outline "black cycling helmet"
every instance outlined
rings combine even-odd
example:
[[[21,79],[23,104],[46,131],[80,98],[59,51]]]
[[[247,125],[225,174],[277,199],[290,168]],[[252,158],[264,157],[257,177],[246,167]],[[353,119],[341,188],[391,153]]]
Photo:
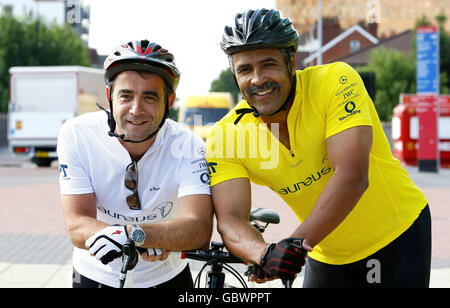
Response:
[[[295,98],[296,78],[292,73],[294,69],[289,61],[291,55],[297,52],[299,36],[292,22],[289,18],[282,18],[279,11],[274,9],[269,9],[264,9],[250,10],[236,14],[234,24],[230,26],[226,26],[222,37],[221,46],[222,50],[229,56],[230,64],[234,76],[234,71],[231,56],[235,53],[250,50],[268,48],[277,48],[281,49],[288,65],[288,71],[291,76],[291,89],[288,97],[278,110],[268,115],[271,116],[286,109],[288,105]],[[250,108],[242,108],[235,111],[238,116],[234,122],[235,126],[245,114],[251,113],[256,117],[261,115],[257,109],[249,103]]]
[[[105,81],[108,83],[112,81],[118,74],[124,71],[131,70],[147,71],[161,76],[167,83],[174,92],[179,84],[180,73],[174,62],[174,56],[158,44],[145,40],[140,41],[132,41],[122,45],[118,46],[112,54],[108,56],[104,63],[105,76]]]
[[[224,52],[228,55],[241,51],[264,48],[285,48],[292,49],[293,52],[297,52],[299,35],[293,25],[292,21],[288,18],[282,18],[279,11],[274,9],[269,9],[264,9],[250,10],[236,14],[234,25],[226,26],[222,37],[221,46]]]
[[[104,66],[105,73],[104,77],[108,86],[111,86],[114,79],[121,72],[130,70],[137,71],[144,71],[156,74],[163,78],[170,89],[169,93],[175,91],[179,83],[180,73],[174,62],[174,56],[157,44],[144,39],[139,41],[132,41],[117,47],[113,53],[105,59]],[[110,128],[108,135],[112,137],[116,137],[121,139],[126,142],[138,143],[143,142],[155,136],[162,127],[169,114],[169,102],[166,94],[165,113],[162,120],[155,131],[150,134],[145,138],[141,140],[128,140],[124,134],[120,135],[115,132],[116,126],[116,122],[113,116],[113,110],[112,93],[109,97],[109,111],[97,104],[98,107],[106,112],[108,117],[108,124]]]

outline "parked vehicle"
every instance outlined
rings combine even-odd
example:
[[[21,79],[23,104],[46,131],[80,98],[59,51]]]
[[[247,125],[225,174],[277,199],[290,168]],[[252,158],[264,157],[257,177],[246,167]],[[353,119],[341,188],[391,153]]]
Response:
[[[103,70],[99,69],[76,66],[56,66],[48,67],[43,66],[39,67],[10,67],[10,99],[8,117],[8,141],[9,151],[15,155],[26,155],[39,166],[50,166],[52,161],[57,159],[56,147],[59,128],[65,121],[80,114],[98,110],[96,103],[106,106],[105,84],[103,77]]]
[[[414,166],[418,166],[419,148],[419,136],[421,132],[428,123],[420,123],[419,118],[420,108],[425,108],[421,104],[421,100],[428,95],[406,94],[400,94],[400,103],[393,109],[392,124],[392,136],[394,147],[393,155],[407,165]],[[437,145],[439,159],[441,168],[450,168],[450,95],[439,95],[439,116],[437,124],[439,141]]]
[[[204,95],[197,95],[187,96],[180,108],[178,122],[189,126],[197,134],[205,140],[212,126],[212,125],[226,115],[234,105],[234,101],[232,95],[227,92],[210,92]]]

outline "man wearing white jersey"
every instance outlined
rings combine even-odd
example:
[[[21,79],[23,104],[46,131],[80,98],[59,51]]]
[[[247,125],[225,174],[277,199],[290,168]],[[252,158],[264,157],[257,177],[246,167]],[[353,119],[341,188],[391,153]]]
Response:
[[[134,270],[134,287],[193,287],[192,278],[188,264],[170,251],[195,249],[208,245],[212,232],[212,207],[210,195],[208,168],[205,159],[203,141],[186,128],[168,118],[169,108],[173,105],[180,74],[175,64],[173,55],[155,43],[144,40],[131,42],[120,46],[106,59],[104,67],[109,111],[89,113],[67,121],[61,128],[58,141],[58,154],[60,165],[60,180],[61,198],[68,234],[74,246],[73,263],[73,287],[118,287],[124,245],[128,238],[133,239],[135,246],[146,249]]]

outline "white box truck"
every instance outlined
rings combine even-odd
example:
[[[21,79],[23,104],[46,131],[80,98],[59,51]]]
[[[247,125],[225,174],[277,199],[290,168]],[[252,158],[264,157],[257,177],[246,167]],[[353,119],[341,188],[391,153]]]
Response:
[[[10,153],[16,156],[27,156],[39,166],[50,166],[53,160],[57,159],[56,147],[58,134],[60,127],[66,120],[83,113],[99,110],[96,103],[106,107],[105,83],[103,77],[103,70],[99,69],[76,66],[42,66],[38,67],[10,67],[10,100],[8,114],[8,144]]]

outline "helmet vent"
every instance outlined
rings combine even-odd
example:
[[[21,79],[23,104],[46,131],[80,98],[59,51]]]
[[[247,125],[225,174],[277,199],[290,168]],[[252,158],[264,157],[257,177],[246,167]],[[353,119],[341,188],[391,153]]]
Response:
[[[229,55],[242,51],[261,48],[290,48],[297,51],[299,35],[289,18],[282,18],[279,11],[272,9],[259,9],[257,10],[249,10],[235,15],[234,23],[226,27],[220,44],[224,52]]]
[[[174,62],[174,58],[173,55],[159,45],[148,40],[142,40],[138,41],[132,41],[119,46],[104,62],[105,78],[105,82],[111,82],[119,74],[124,71],[129,70],[145,71],[156,74],[162,77],[172,90],[176,90],[180,76],[180,73]]]
[[[147,40],[143,40],[142,39],[141,44],[142,51],[145,51],[147,48],[150,42]]]

